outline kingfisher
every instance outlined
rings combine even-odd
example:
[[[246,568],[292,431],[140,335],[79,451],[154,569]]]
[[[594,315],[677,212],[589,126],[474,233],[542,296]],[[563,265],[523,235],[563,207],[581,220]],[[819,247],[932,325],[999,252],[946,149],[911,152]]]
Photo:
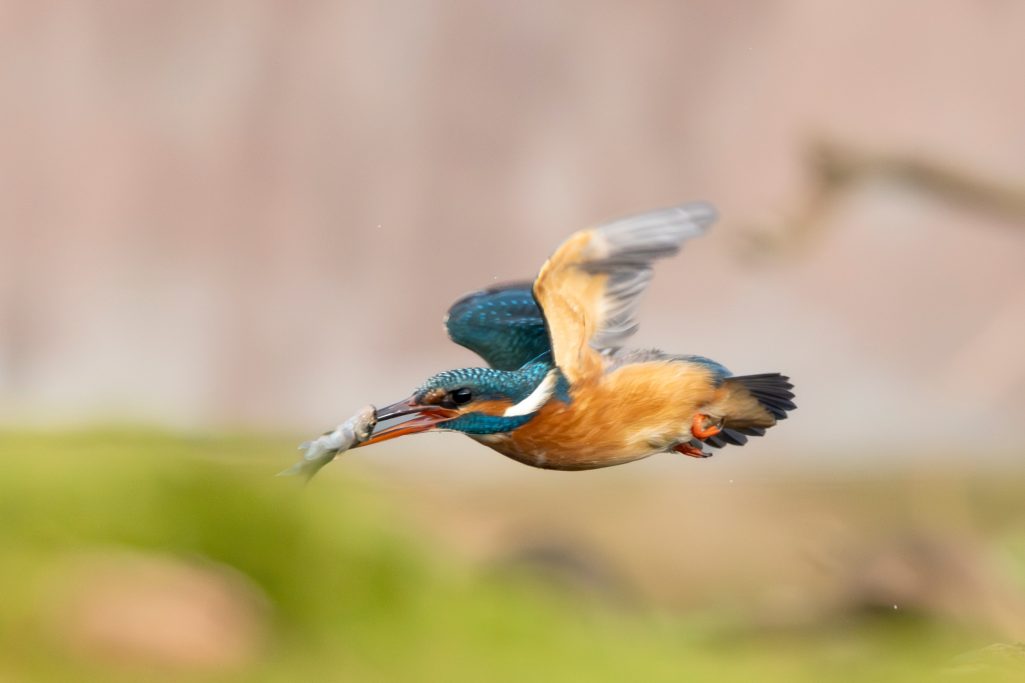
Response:
[[[706,449],[745,444],[750,436],[761,436],[796,407],[789,378],[777,372],[735,376],[724,365],[703,356],[624,347],[637,328],[635,317],[638,301],[651,280],[654,261],[676,254],[685,241],[703,234],[716,219],[716,210],[708,203],[694,202],[629,216],[574,233],[547,259],[533,282],[519,282],[483,289],[461,298],[450,307],[443,324],[451,340],[479,355],[488,366],[449,370],[430,377],[407,398],[377,411],[378,426],[361,447],[416,433],[432,431],[460,432],[511,459],[533,467],[557,470],[584,470],[618,465],[669,451],[701,459],[712,454]]]

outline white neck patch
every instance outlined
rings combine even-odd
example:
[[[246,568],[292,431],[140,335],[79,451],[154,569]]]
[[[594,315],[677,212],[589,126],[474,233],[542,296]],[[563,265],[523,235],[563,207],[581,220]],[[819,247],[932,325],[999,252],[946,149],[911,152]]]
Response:
[[[508,408],[502,415],[506,417],[521,416],[529,415],[540,409],[549,399],[555,391],[557,376],[557,370],[551,369],[546,375],[542,382],[525,398],[518,403]]]

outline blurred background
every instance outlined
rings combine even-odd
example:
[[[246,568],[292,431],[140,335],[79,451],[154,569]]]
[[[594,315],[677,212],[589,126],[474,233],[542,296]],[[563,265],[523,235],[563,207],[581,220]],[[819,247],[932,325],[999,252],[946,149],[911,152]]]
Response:
[[[0,575],[10,590],[0,600],[0,680],[135,680],[145,677],[259,680],[649,679],[920,680],[921,671],[1022,676],[1025,627],[1025,179],[1025,5],[1004,0],[929,2],[369,2],[28,2],[0,1],[0,348]],[[422,436],[348,454],[305,489],[270,476],[293,461],[295,443],[339,422],[365,403],[392,403],[435,371],[480,363],[440,331],[445,308],[462,294],[496,282],[529,278],[566,235],[591,223],[691,199],[711,200],[722,212],[716,229],[661,266],[643,302],[636,345],[711,356],[739,373],[782,371],[794,378],[800,409],[765,439],[700,462],[667,454],[621,468],[572,474],[530,470],[456,435]]]

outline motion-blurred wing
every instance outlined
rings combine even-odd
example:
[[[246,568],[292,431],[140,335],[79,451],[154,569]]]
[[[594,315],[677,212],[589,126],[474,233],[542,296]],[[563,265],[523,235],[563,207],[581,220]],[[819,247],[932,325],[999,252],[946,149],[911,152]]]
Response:
[[[497,286],[467,295],[452,305],[445,319],[445,326],[452,341],[477,353],[493,368],[504,370],[515,370],[550,350],[549,339],[543,315],[534,298],[531,282],[523,282]]]
[[[653,260],[674,255],[686,239],[700,235],[714,222],[717,214],[711,205],[704,203],[690,203],[674,207],[638,214],[573,234],[542,267],[533,287],[535,297],[542,309],[549,331],[555,362],[571,382],[599,373],[603,366],[598,350],[617,347],[638,328],[633,316],[639,297],[651,279]]]

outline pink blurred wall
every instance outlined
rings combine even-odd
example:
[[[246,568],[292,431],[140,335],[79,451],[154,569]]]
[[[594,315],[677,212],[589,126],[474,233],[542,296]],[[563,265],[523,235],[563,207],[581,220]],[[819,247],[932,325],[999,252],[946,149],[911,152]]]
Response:
[[[1015,427],[1025,407],[1025,227],[891,187],[868,188],[845,199],[808,251],[755,265],[740,257],[747,227],[783,223],[807,190],[806,143],[822,135],[873,149],[933,157],[1001,179],[1025,181],[1025,4],[1004,1],[726,2],[248,2],[1,2],[0,9],[0,408],[6,424],[133,420],[188,427],[236,425],[320,429],[365,403],[395,400],[436,370],[477,362],[440,332],[440,316],[456,296],[496,280],[530,277],[561,238],[580,226],[628,212],[700,197],[717,203],[724,217],[717,229],[660,269],[643,308],[639,344],[713,356],[739,372],[785,370],[796,379],[801,409],[772,444],[782,452],[838,445],[860,453],[885,443],[1000,452],[1023,444]]]

